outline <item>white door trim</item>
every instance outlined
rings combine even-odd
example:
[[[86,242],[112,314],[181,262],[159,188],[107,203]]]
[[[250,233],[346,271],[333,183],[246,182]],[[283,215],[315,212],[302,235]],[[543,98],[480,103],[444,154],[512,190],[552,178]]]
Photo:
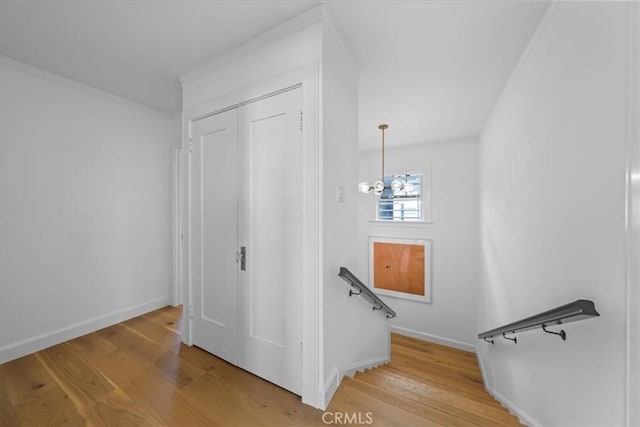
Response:
[[[627,154],[626,177],[626,224],[627,240],[626,273],[626,349],[625,420],[625,425],[640,425],[640,408],[637,404],[640,399],[640,244],[640,86],[640,29],[640,4],[631,1],[628,5],[629,11],[629,60],[627,100]]]
[[[190,214],[191,128],[193,120],[244,102],[277,93],[286,88],[301,86],[303,101],[303,212],[304,220],[303,229],[302,276],[300,280],[303,290],[303,320],[302,331],[303,347],[302,402],[315,407],[323,406],[322,380],[323,376],[322,361],[323,363],[320,321],[321,306],[320,279],[319,265],[320,261],[320,170],[319,81],[319,62],[314,63],[284,76],[247,88],[239,89],[195,107],[185,110],[183,117],[184,122],[183,135],[187,145],[183,157],[183,212],[184,236],[183,249],[183,278],[185,283],[183,332],[182,339],[186,345],[192,345],[191,311],[192,303],[191,256],[190,249],[191,233]]]
[[[172,170],[173,216],[173,240],[174,244],[173,255],[173,299],[172,303],[174,307],[183,304],[183,287],[182,274],[183,262],[182,229],[183,225],[182,212],[182,190],[183,149],[180,147],[173,147],[172,154]]]

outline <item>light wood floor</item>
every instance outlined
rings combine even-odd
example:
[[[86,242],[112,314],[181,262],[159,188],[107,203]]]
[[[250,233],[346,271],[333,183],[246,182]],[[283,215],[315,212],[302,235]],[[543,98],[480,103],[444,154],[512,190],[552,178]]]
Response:
[[[491,398],[483,389],[474,354],[395,335],[392,339],[392,362],[386,366],[344,379],[326,413],[302,404],[299,397],[239,369],[197,348],[181,345],[179,333],[181,308],[162,309],[4,364],[0,366],[0,426],[27,425],[109,425],[235,426],[280,425],[320,426],[327,422],[402,426],[443,425],[518,425],[517,420]]]

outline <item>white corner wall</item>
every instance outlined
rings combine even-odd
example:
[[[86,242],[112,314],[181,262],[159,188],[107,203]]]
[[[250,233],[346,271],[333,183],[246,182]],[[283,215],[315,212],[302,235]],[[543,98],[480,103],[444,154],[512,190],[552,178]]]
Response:
[[[325,21],[323,35],[322,104],[322,256],[324,367],[324,386],[325,406],[329,402],[342,377],[347,374],[386,362],[390,356],[390,347],[388,321],[381,311],[374,312],[369,304],[357,297],[349,298],[349,285],[338,277],[339,268],[345,266],[364,280],[365,276],[358,265],[358,195],[357,191],[358,173],[358,76],[355,64],[329,21]],[[344,191],[344,202],[337,202],[338,186]]]
[[[0,363],[169,304],[171,285],[171,206],[170,121],[168,117],[99,91],[4,58],[0,58],[0,326]]]
[[[631,2],[559,2],[550,8],[481,135],[479,152],[481,209],[480,220],[483,285],[479,295],[478,332],[508,323],[580,298],[593,300],[602,317],[563,325],[568,335],[566,342],[537,330],[519,334],[517,345],[498,337],[494,346],[479,342],[479,354],[489,389],[531,425],[560,426],[624,425],[627,378],[626,342],[627,299],[625,207],[626,160],[629,134],[630,54]]]
[[[476,294],[479,282],[478,199],[477,140],[461,140],[386,149],[386,171],[412,169],[431,165],[431,193],[422,196],[431,198],[432,209],[431,224],[387,224],[375,221],[376,198],[370,194],[358,194],[359,204],[359,232],[358,243],[359,269],[365,282],[369,279],[369,237],[418,238],[433,239],[432,274],[432,302],[426,303],[386,296],[382,297],[399,315],[390,322],[392,331],[402,334],[470,351],[475,351],[476,311]],[[379,174],[380,162],[380,150],[361,152],[359,164],[359,181],[371,181]],[[388,140],[392,140],[393,123],[389,123]]]

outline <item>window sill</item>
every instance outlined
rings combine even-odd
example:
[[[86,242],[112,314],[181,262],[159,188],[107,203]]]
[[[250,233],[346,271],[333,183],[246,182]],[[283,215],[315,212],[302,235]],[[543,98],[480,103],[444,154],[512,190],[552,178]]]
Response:
[[[369,224],[376,226],[380,226],[403,227],[409,227],[428,228],[432,227],[433,223],[432,221],[399,221],[377,220],[369,220]]]

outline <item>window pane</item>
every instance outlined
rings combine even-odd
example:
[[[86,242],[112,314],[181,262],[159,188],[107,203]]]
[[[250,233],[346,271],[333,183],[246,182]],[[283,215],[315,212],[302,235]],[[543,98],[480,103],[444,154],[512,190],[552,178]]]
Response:
[[[421,182],[421,174],[417,173],[406,173],[404,174],[396,174],[384,177],[385,189],[379,198],[378,207],[378,220],[401,221],[422,221]],[[392,188],[392,183],[395,183],[395,187],[400,187],[395,192]]]

